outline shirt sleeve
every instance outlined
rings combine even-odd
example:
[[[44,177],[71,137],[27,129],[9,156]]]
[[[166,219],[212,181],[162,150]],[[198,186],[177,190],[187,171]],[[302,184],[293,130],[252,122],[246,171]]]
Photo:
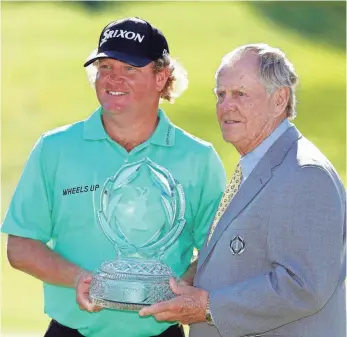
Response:
[[[195,218],[194,223],[193,234],[195,246],[198,250],[202,247],[216,211],[226,186],[226,174],[221,160],[214,148],[211,146],[209,149],[209,153],[206,162],[203,163],[205,168],[201,180],[202,187],[200,196],[198,209]]]
[[[38,240],[47,243],[51,238],[52,227],[51,212],[51,208],[49,200],[49,191],[46,177],[46,173],[42,161],[43,138],[41,137],[37,142],[29,156],[11,201],[9,207],[2,225],[1,231],[8,234]]]

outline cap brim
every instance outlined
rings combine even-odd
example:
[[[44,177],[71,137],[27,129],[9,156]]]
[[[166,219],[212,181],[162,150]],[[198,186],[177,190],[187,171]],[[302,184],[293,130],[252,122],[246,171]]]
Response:
[[[135,67],[143,67],[149,64],[152,60],[148,58],[141,57],[127,54],[122,52],[114,51],[107,51],[99,53],[88,60],[84,65],[84,67],[86,67],[91,64],[98,59],[105,58],[109,58],[121,61],[122,62],[129,64]]]

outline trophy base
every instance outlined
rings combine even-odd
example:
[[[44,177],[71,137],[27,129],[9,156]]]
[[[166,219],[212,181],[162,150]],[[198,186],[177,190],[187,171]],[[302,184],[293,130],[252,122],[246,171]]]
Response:
[[[119,302],[108,300],[98,298],[90,297],[91,302],[95,305],[98,306],[109,309],[123,310],[126,311],[138,311],[145,307],[152,305],[150,304],[137,304],[133,303]]]
[[[157,260],[151,260],[131,258],[124,259],[113,260],[104,262],[94,274],[92,280],[89,291],[89,297],[93,304],[104,308],[133,311],[137,311],[152,304],[169,300],[176,296],[171,290],[169,282],[170,278],[176,278],[168,266]]]

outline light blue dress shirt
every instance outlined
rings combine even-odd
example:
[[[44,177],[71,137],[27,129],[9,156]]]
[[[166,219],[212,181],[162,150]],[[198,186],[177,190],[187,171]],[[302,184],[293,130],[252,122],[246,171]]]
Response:
[[[266,139],[251,152],[241,157],[240,162],[243,177],[242,182],[243,183],[251,173],[256,166],[269,149],[274,143],[288,128],[292,126],[292,123],[286,118]]]

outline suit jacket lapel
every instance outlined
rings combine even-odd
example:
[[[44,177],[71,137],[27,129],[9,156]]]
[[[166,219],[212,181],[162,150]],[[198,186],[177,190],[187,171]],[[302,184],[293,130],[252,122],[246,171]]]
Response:
[[[272,177],[272,169],[280,164],[283,160],[286,154],[292,145],[292,143],[302,136],[295,127],[290,127],[270,148],[246,180],[241,186],[239,191],[234,197],[219,222],[208,245],[206,239],[202,250],[201,250],[199,258],[198,268],[201,266],[212,251],[219,238],[228,226],[255,197]]]
[[[254,198],[260,191],[266,183],[271,177],[271,169],[268,162],[264,161],[261,164],[262,167],[257,166],[257,174],[251,174],[247,179],[241,186],[238,192],[234,197],[225,212],[222,216],[214,232],[210,241],[206,247],[206,241],[204,248],[201,252],[199,259],[199,264],[202,264],[204,260],[210,253],[218,240],[222,234],[228,226],[238,215]]]

